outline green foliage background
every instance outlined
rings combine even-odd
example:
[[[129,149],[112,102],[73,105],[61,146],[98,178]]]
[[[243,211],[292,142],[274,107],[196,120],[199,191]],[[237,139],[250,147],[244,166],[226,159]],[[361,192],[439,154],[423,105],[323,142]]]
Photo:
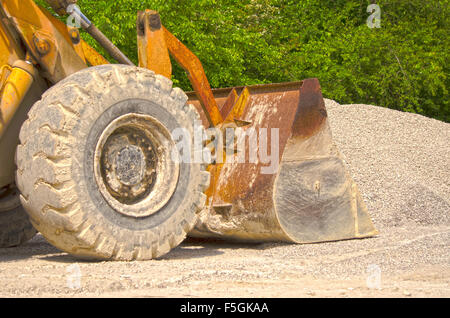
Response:
[[[341,103],[360,103],[373,104],[424,115],[450,122],[449,94],[449,0],[381,0],[377,1],[341,0],[187,0],[79,0],[78,3],[86,15],[130,58],[137,63],[136,17],[137,11],[147,8],[160,11],[164,25],[192,50],[201,59],[212,86],[219,87],[300,80],[311,77],[319,78],[324,95]],[[366,23],[368,17],[367,6],[371,3],[377,3],[381,8],[381,28],[369,28]],[[190,89],[189,81],[180,67],[174,67],[174,84],[186,90]],[[89,43],[103,52],[92,40],[85,36]]]

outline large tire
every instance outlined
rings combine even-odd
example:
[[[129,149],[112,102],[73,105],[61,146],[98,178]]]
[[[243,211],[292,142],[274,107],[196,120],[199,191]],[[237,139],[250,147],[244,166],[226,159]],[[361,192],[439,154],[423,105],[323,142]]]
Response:
[[[19,199],[19,192],[13,187],[6,189],[2,189],[0,195],[0,248],[6,248],[18,246],[30,240],[36,233],[36,232],[29,220],[29,218],[22,206]]]
[[[180,127],[194,135],[194,122],[200,119],[193,105],[187,104],[187,97],[182,90],[172,87],[171,81],[148,70],[125,65],[105,65],[86,69],[70,76],[48,90],[29,112],[29,118],[22,127],[17,155],[17,183],[21,193],[21,200],[35,228],[54,246],[73,255],[85,258],[123,260],[140,260],[160,257],[182,242],[195,223],[197,212],[204,207],[206,197],[203,192],[209,184],[209,173],[205,171],[206,166],[199,163],[179,163],[175,165],[167,160],[167,151],[173,144],[166,133]]]

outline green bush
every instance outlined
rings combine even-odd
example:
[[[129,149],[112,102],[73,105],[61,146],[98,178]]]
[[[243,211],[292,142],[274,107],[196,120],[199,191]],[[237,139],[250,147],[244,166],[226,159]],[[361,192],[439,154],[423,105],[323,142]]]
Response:
[[[374,1],[350,0],[222,0],[199,0],[195,1],[179,0],[133,0],[99,1],[79,0],[78,3],[87,16],[131,59],[137,63],[136,12],[147,8],[158,10],[166,27],[188,46],[202,61],[212,86],[219,87],[299,80],[310,77],[319,78],[325,96],[341,103],[367,103],[425,115],[449,122],[450,118],[448,90],[449,84],[449,4],[447,0],[426,1],[420,0],[381,0],[375,2],[381,7],[381,28],[369,28],[366,23],[368,17],[367,6]],[[181,68],[175,66],[173,81],[185,90],[190,90],[189,81]],[[103,52],[93,41],[89,40],[90,44]]]

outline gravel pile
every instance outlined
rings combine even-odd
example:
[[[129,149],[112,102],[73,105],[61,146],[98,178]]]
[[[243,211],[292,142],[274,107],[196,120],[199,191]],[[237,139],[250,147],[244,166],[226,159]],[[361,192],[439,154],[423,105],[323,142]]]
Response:
[[[254,244],[187,240],[161,259],[142,262],[83,262],[51,246],[39,235],[23,246],[11,249],[0,249],[0,297],[23,296],[66,297],[70,296],[135,297],[147,296],[180,297],[431,297],[450,297],[450,145],[450,125],[425,117],[367,105],[339,105],[334,101],[326,100],[333,138],[343,156],[368,208],[370,214],[380,234],[373,238],[301,245],[276,243]],[[68,287],[72,272],[69,266],[78,265],[81,276],[81,288],[75,290]],[[379,273],[379,287],[372,286],[368,283],[375,273]]]
[[[375,224],[378,229],[408,225],[450,225],[450,124],[414,114],[401,112],[376,106],[355,104],[349,105],[340,105],[331,100],[325,100],[334,140],[344,157],[350,171],[360,190]]]

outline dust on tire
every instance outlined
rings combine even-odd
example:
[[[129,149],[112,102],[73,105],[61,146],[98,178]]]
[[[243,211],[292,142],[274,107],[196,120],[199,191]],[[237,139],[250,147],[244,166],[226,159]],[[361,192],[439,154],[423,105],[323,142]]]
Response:
[[[199,117],[194,107],[187,104],[187,97],[179,88],[172,88],[172,82],[166,78],[144,69],[121,65],[104,65],[83,70],[70,76],[48,90],[29,112],[29,117],[22,127],[16,159],[18,168],[16,181],[21,192],[21,202],[27,211],[34,226],[53,245],[71,254],[86,258],[123,260],[148,259],[162,256],[182,241],[195,224],[197,212],[204,207],[206,198],[203,192],[209,183],[209,174],[200,163],[181,164],[177,186],[168,203],[155,213],[141,218],[131,217],[117,212],[106,202],[95,183],[93,167],[91,160],[101,131],[116,117],[129,113],[142,113],[155,117],[170,129],[178,125],[192,132],[195,119]]]

